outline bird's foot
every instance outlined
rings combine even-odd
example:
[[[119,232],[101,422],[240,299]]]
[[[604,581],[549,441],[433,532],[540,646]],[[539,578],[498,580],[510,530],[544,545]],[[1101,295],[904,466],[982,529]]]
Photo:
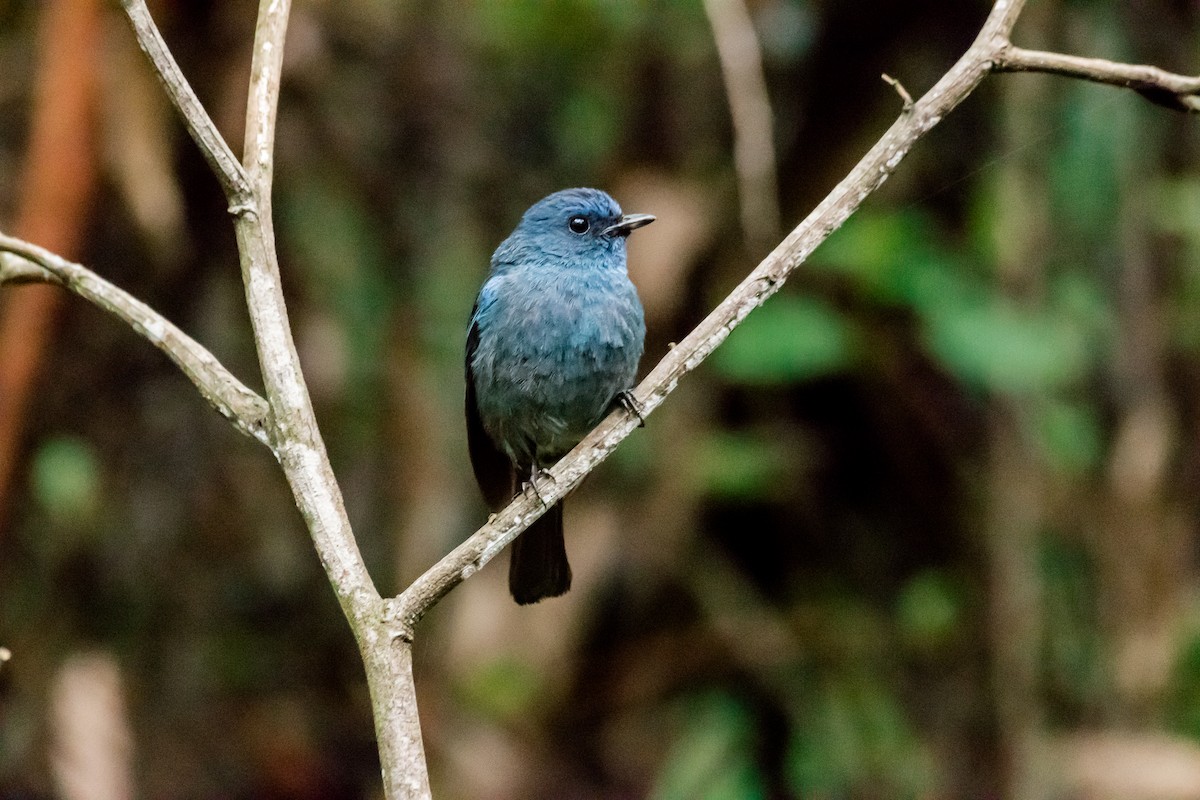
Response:
[[[645,428],[645,423],[644,410],[641,404],[629,389],[624,391],[618,392],[615,398],[615,402],[637,418],[639,423],[638,427]]]
[[[550,473],[535,467],[531,472],[528,481],[522,486],[522,492],[530,490],[539,501],[545,509],[549,506],[542,492],[550,489],[545,483],[555,484],[556,482]]]

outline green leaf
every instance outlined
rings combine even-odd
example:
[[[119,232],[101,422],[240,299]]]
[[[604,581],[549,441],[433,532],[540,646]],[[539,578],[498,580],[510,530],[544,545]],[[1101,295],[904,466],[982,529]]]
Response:
[[[873,673],[854,677],[833,678],[814,686],[814,696],[808,698],[805,719],[796,727],[788,749],[786,764],[789,781],[798,797],[833,797],[866,795],[885,797],[923,797],[935,792],[937,777],[933,761],[908,721],[899,699],[879,682],[879,675]]]
[[[1200,742],[1200,639],[1194,631],[1187,640],[1183,642],[1179,650],[1173,672],[1167,712],[1172,728],[1195,740]]]
[[[865,277],[887,273],[912,254],[926,252],[929,226],[925,220],[911,214],[863,211],[852,217],[817,250],[810,261],[812,265]]]

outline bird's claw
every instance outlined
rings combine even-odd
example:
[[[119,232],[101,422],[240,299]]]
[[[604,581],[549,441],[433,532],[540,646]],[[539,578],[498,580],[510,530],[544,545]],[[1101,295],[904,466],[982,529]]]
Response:
[[[645,422],[644,411],[641,404],[636,398],[631,391],[625,390],[617,393],[616,398],[616,402],[628,412],[637,417],[638,421],[638,427],[645,428]]]
[[[542,490],[538,484],[547,482],[555,483],[553,476],[549,473],[538,468],[534,468],[531,472],[528,480],[522,488],[522,491],[530,490],[538,500],[544,508],[548,508],[549,505],[543,495]]]

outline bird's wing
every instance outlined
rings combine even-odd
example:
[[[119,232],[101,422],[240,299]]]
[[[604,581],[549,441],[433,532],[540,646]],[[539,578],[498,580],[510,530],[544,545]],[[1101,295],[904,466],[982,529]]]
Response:
[[[466,384],[465,407],[469,453],[475,477],[488,505],[494,510],[502,509],[515,494],[517,485],[515,467],[507,455],[497,447],[483,426],[478,407],[472,361],[479,342],[479,331],[476,319],[478,304],[472,312],[466,347]]]

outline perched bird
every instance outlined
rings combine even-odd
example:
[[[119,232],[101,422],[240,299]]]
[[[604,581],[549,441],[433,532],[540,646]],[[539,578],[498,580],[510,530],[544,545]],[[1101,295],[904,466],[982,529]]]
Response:
[[[643,308],[626,269],[626,236],[656,219],[648,214],[625,214],[608,193],[579,187],[552,194],[528,208],[515,230],[493,253],[490,272],[472,311],[466,346],[466,417],[469,449],[475,477],[490,508],[500,510],[515,496],[526,479],[536,484],[538,470],[552,465],[582,439],[617,402],[632,403],[630,394],[645,341]],[[556,504],[513,542],[508,588],[518,604],[527,604],[563,594],[570,588],[571,574],[563,539],[562,503]]]

